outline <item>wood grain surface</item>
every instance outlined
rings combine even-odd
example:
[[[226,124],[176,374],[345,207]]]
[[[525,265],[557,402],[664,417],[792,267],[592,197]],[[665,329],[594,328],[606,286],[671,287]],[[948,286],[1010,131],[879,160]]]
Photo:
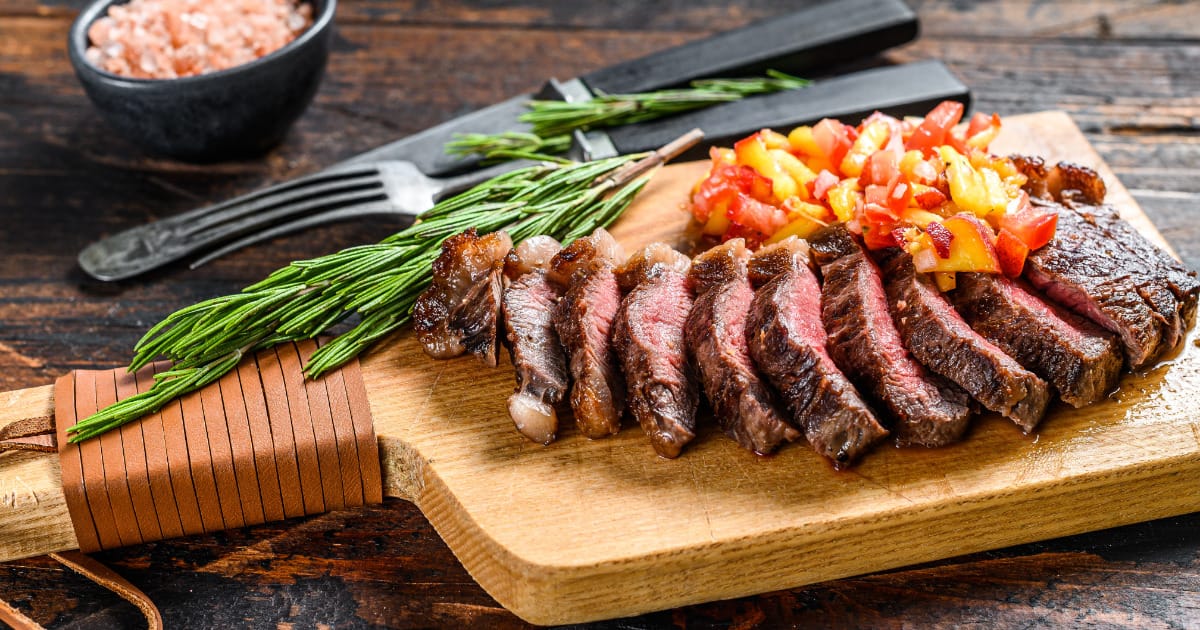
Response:
[[[194,166],[147,156],[106,128],[82,95],[61,46],[80,1],[0,0],[0,234],[0,391],[44,385],[69,368],[121,365],[138,335],[167,312],[206,297],[236,290],[288,260],[380,238],[397,228],[393,222],[365,222],[282,239],[190,273],[181,266],[117,286],[93,283],[75,269],[74,254],[94,237],[318,168],[395,137],[537,86],[548,75],[564,77],[785,10],[781,3],[709,1],[589,4],[526,0],[518,3],[342,0],[331,68],[317,99],[282,146],[261,160]],[[1200,99],[1200,10],[1195,2],[1036,1],[950,2],[912,2],[922,18],[923,38],[868,64],[941,57],[975,90],[977,108],[1007,115],[1053,108],[1066,109],[1188,265],[1200,267],[1200,232],[1192,209],[1200,197]],[[598,624],[607,628],[837,626],[1195,626],[1200,618],[1200,516],[1192,515],[963,557],[913,568]],[[174,627],[524,627],[477,586],[411,503],[392,500],[383,506],[99,554],[154,597]],[[51,626],[140,627],[136,610],[41,558],[0,565],[0,594]]]

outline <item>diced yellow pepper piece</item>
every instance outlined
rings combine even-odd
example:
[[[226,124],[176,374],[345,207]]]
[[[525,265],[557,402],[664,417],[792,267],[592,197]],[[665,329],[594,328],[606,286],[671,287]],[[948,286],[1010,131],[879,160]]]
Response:
[[[948,180],[952,199],[958,207],[964,211],[981,216],[987,216],[991,210],[991,201],[987,183],[983,176],[972,167],[968,159],[962,155],[952,147],[944,145],[939,148],[939,153],[946,166],[946,173]]]
[[[940,291],[944,292],[953,291],[956,287],[956,273],[952,272],[936,272],[932,274],[935,282]]]
[[[770,129],[764,129],[759,132],[765,144],[768,149],[783,149],[785,150],[790,148],[790,143],[787,136],[774,131]]]
[[[984,178],[987,188],[990,207],[989,217],[997,217],[1004,214],[1010,199],[1005,185],[996,171],[985,167],[980,171]]]
[[[817,174],[810,169],[798,158],[785,150],[777,149],[770,149],[769,153],[776,163],[798,184],[797,195],[806,200],[811,198],[807,188],[809,182],[816,179]]]
[[[725,233],[730,227],[730,220],[727,215],[727,203],[720,203],[715,206],[708,219],[701,230],[703,234],[715,236],[719,236]]]
[[[918,208],[910,208],[904,210],[900,215],[900,219],[907,222],[922,228],[925,228],[929,223],[934,222],[941,221],[943,217],[935,213]]]
[[[788,198],[796,195],[798,186],[796,182],[776,161],[769,151],[763,138],[762,131],[736,143],[734,148],[739,164],[749,166],[765,177],[772,181],[772,192],[777,202],[781,203]]]
[[[714,147],[710,155],[712,156],[714,163],[732,165],[736,164],[736,155],[732,148],[718,147]]]
[[[831,219],[831,213],[826,207],[821,205],[798,200],[798,198],[791,198],[784,204],[783,209],[788,212],[788,221],[793,220],[801,216],[807,216],[822,222],[825,222]]]
[[[819,156],[822,154],[813,136],[812,129],[810,126],[802,126],[793,129],[787,136],[788,141],[794,151],[810,156]]]
[[[862,198],[862,194],[858,189],[858,185],[856,180],[847,179],[840,182],[829,190],[827,200],[838,221],[849,221],[854,218],[855,210]]]
[[[946,272],[966,271],[971,272],[999,273],[999,261],[992,243],[991,228],[977,218],[969,215],[956,215],[946,219],[941,223],[953,236],[949,248],[950,255],[947,259],[934,255],[935,264],[933,268],[923,271]]]
[[[781,241],[791,236],[795,236],[802,239],[806,239],[826,224],[810,216],[804,212],[796,212],[792,220],[774,233],[765,243],[773,243]]]
[[[923,153],[918,150],[912,150],[905,153],[901,158],[898,165],[900,171],[908,181],[915,182],[919,180],[914,174],[917,164],[925,161]]]

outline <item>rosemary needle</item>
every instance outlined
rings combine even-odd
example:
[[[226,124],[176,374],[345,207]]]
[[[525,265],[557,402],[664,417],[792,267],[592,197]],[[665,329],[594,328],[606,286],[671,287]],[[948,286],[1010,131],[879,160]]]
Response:
[[[518,119],[531,125],[531,132],[508,132],[500,134],[457,134],[445,147],[447,153],[454,155],[480,155],[485,163],[521,158],[546,159],[568,151],[573,131],[617,126],[647,121],[682,112],[741,99],[747,96],[807,87],[811,81],[769,69],[764,77],[696,80],[691,83],[689,88],[630,94],[600,94],[589,100],[572,102],[549,100],[534,100],[527,104],[529,110]]]

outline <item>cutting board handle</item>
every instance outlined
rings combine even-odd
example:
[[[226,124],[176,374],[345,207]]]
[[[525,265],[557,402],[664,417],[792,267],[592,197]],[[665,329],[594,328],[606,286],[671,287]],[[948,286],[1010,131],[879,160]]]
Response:
[[[18,439],[37,434],[52,432],[54,419],[54,386],[45,386],[12,391],[0,394],[0,451],[10,449],[4,447],[9,444],[19,444]]]

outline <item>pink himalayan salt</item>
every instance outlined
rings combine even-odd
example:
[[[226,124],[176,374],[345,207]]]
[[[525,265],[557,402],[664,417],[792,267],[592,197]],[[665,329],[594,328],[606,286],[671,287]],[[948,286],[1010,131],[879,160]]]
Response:
[[[291,41],[312,24],[312,5],[293,0],[132,0],[126,4],[110,6],[106,16],[94,21],[87,32],[91,43],[85,54],[89,62],[109,72],[132,78],[175,78],[212,72],[243,64],[275,51]]]

